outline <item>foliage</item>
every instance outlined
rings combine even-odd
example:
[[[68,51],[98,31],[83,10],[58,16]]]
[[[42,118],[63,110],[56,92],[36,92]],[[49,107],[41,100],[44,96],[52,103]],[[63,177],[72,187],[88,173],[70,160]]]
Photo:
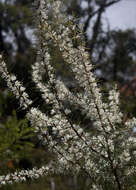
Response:
[[[34,129],[28,125],[28,120],[26,119],[18,120],[15,111],[13,111],[13,116],[8,118],[9,119],[5,122],[7,123],[0,124],[0,155],[1,159],[9,159],[14,160],[18,159],[22,157],[27,153],[25,150],[27,147],[27,151],[33,147],[34,145],[30,141],[31,138],[34,137]]]

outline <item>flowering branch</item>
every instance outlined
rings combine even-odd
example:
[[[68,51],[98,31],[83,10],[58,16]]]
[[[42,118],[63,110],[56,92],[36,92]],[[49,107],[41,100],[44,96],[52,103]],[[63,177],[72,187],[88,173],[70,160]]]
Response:
[[[37,87],[40,91],[44,100],[47,104],[52,103],[53,107],[51,111],[51,117],[42,112],[37,108],[32,107],[32,103],[22,84],[18,81],[14,75],[10,75],[7,69],[6,65],[1,56],[0,59],[0,71],[8,86],[19,101],[22,108],[28,110],[26,116],[30,121],[39,137],[43,142],[43,144],[48,144],[49,149],[55,153],[57,158],[54,164],[37,169],[35,168],[32,170],[16,172],[13,174],[8,174],[5,176],[0,176],[0,183],[1,185],[14,182],[25,181],[27,177],[35,179],[45,174],[60,173],[64,174],[67,173],[77,174],[82,171],[90,178],[91,184],[91,189],[104,189],[108,183],[113,186],[111,188],[121,190],[129,188],[125,181],[131,180],[135,174],[135,169],[136,165],[134,148],[136,143],[135,137],[129,135],[129,133],[134,125],[136,125],[136,118],[134,118],[125,123],[123,121],[123,115],[120,111],[119,106],[119,93],[116,88],[110,91],[107,103],[102,101],[102,94],[100,89],[92,72],[93,67],[90,62],[89,55],[84,46],[84,42],[80,42],[79,46],[75,48],[72,41],[71,35],[74,34],[73,39],[79,39],[82,34],[76,32],[76,28],[72,20],[61,13],[61,1],[40,0],[37,12],[39,35],[39,46],[37,59],[36,63],[32,66],[32,77]],[[78,92],[76,95],[72,94],[62,81],[60,81],[56,78],[55,71],[51,63],[51,58],[49,46],[49,43],[53,43],[61,53],[63,58],[69,66],[79,86],[83,87],[84,91],[83,93]],[[75,124],[69,116],[72,110],[67,110],[63,104],[64,100],[68,100],[72,103],[80,106],[92,122],[92,126],[100,132],[94,135],[89,128],[89,132],[87,132],[79,124]],[[54,11],[53,18],[54,19],[53,26],[48,15],[51,7]],[[48,80],[45,85],[42,80],[42,74],[46,73]],[[48,128],[52,125],[52,134],[49,133]]]

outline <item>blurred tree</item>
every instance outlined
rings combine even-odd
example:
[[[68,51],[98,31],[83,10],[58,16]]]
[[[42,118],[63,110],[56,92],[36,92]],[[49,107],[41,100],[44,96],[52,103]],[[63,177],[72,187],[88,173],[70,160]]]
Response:
[[[97,62],[97,70],[98,68],[100,69],[102,74],[101,75],[108,80],[112,81],[116,81],[120,83],[121,84],[125,83],[126,81],[132,79],[134,76],[135,78],[135,72],[134,74],[133,70],[136,66],[135,64],[136,60],[136,56],[135,58],[136,52],[136,31],[134,30],[128,30],[124,31],[120,30],[115,30],[117,31],[109,31],[108,42],[106,45],[107,46],[105,50],[101,56],[99,55],[100,57]],[[102,44],[98,45],[101,47]]]
[[[32,46],[31,32],[33,28],[32,21],[32,12],[29,5],[33,2],[31,0],[27,1],[19,0],[6,0],[4,1],[0,0],[0,47],[0,51],[3,52],[8,62],[9,59],[11,63],[9,67],[12,72],[16,73],[17,70],[20,71],[19,77],[20,79],[24,78],[28,79],[26,78],[26,74],[30,65],[35,59],[34,53],[34,49]]]

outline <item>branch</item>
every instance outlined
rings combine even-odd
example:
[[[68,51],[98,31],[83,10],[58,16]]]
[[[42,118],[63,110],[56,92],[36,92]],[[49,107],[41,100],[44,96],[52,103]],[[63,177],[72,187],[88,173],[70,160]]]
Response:
[[[106,4],[106,3],[100,5],[100,6],[97,10],[92,13],[91,12],[88,16],[88,18],[85,23],[83,30],[85,34],[85,39],[87,44],[87,37],[86,32],[89,25],[90,19],[96,15],[97,13],[98,15],[99,16],[96,18],[98,18],[96,22],[96,24],[101,22],[97,22],[101,19],[99,17],[101,17],[102,13],[106,10],[104,9],[114,4],[119,2],[120,1],[122,0],[115,0],[111,2],[110,2]],[[87,45],[86,47],[88,47]]]

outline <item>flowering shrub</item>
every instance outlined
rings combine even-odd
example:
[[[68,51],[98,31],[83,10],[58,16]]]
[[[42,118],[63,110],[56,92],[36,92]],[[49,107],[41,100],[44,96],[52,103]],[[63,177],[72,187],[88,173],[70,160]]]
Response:
[[[107,102],[103,100],[101,91],[92,72],[93,68],[90,62],[89,54],[85,48],[81,33],[77,32],[77,28],[72,17],[70,18],[63,13],[61,8],[62,4],[60,0],[39,0],[37,4],[37,12],[39,36],[39,46],[37,60],[32,67],[32,74],[33,80],[41,92],[43,98],[47,104],[51,103],[53,106],[49,117],[47,114],[41,112],[40,109],[33,107],[32,103],[33,103],[22,84],[18,81],[14,75],[9,74],[5,63],[1,55],[0,60],[0,71],[8,86],[17,98],[19,99],[21,108],[27,110],[26,116],[34,128],[40,140],[42,140],[43,144],[48,145],[49,149],[55,153],[57,158],[55,161],[52,161],[47,165],[40,168],[34,168],[31,170],[22,170],[14,173],[10,173],[6,175],[0,176],[0,185],[11,184],[14,182],[26,181],[27,178],[36,179],[43,175],[60,174],[67,174],[69,173],[73,175],[83,173],[90,179],[90,189],[116,189],[120,190],[125,189],[136,189],[135,178],[136,164],[135,153],[136,139],[132,134],[131,136],[132,127],[136,125],[136,119],[133,118],[124,123],[123,119],[123,115],[120,111],[119,106],[119,93],[116,88],[111,90],[110,90]],[[61,80],[57,79],[52,63],[52,58],[50,54],[50,45],[51,43],[58,48],[63,58],[70,68],[79,86],[83,88],[84,92],[78,92],[75,94],[70,91]],[[79,105],[82,109],[81,111],[87,115],[91,122],[90,127],[96,129],[97,133],[92,134],[91,129],[87,131],[79,124],[73,122],[69,116],[73,109],[68,109],[63,105],[64,100],[68,100],[72,105]],[[42,77],[45,71],[48,81],[45,83],[42,82]],[[77,47],[74,46],[74,41],[78,41]],[[53,13],[51,19],[50,11],[51,9]],[[51,125],[51,134],[49,129]]]

